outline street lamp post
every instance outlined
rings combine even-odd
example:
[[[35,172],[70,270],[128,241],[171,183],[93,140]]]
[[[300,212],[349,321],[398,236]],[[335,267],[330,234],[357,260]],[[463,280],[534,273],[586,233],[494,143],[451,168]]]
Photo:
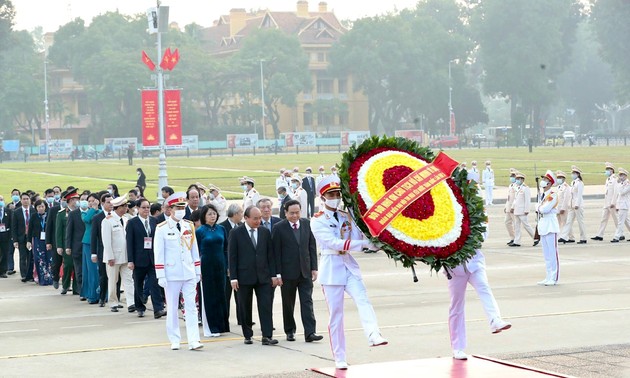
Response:
[[[453,117],[452,96],[452,82],[451,67],[451,63],[457,61],[455,60],[449,60],[448,65],[448,75],[449,95],[449,99],[448,103],[449,111],[449,135],[453,135],[454,131],[452,129],[451,124]]]
[[[261,111],[262,117],[261,121],[263,136],[263,140],[266,140],[265,118],[265,103],[264,86],[263,65],[264,59],[260,59],[259,64],[260,62],[260,75],[261,97]]]

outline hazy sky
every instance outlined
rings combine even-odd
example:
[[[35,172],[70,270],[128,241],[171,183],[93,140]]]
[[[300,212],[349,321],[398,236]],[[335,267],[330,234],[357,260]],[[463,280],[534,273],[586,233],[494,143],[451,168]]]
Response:
[[[92,17],[110,11],[117,10],[124,14],[131,14],[144,13],[146,9],[156,5],[156,1],[135,0],[11,0],[16,10],[15,25],[14,30],[31,30],[38,26],[42,26],[45,32],[52,32],[76,17],[80,17],[89,23]],[[295,11],[297,0],[233,0],[227,1],[205,0],[163,0],[162,5],[169,6],[169,21],[179,22],[180,27],[190,23],[195,22],[203,26],[211,26],[213,21],[223,14],[229,14],[230,8],[260,9],[268,9],[278,11]],[[339,19],[356,19],[365,16],[372,16],[386,13],[395,9],[402,9],[416,6],[416,0],[361,1],[359,6],[358,0],[327,0],[328,10],[333,10]],[[317,11],[319,0],[310,0],[309,4],[309,11]]]

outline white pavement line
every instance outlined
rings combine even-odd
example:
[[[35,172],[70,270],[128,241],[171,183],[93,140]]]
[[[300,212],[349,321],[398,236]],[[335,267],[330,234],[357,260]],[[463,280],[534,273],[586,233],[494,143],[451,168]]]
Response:
[[[61,329],[71,329],[88,328],[98,327],[102,327],[105,325],[99,324],[92,324],[94,325],[89,325],[71,326],[61,327]]]
[[[582,293],[599,292],[610,291],[613,289],[609,288],[604,288],[600,289],[594,289],[582,290],[578,290],[578,293]]]
[[[405,305],[405,303],[392,303],[390,304],[383,304],[373,305],[373,307],[391,307]]]
[[[36,332],[40,330],[38,329],[26,329],[22,330],[16,330],[4,331],[0,331],[0,334],[16,333],[29,332]]]

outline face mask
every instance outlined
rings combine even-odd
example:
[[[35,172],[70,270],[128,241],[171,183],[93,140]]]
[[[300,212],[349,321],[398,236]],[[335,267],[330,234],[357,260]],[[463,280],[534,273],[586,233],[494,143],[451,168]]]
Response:
[[[59,194],[55,194],[54,197],[54,201],[59,201],[61,197],[60,196]]]
[[[137,176],[140,177],[141,175],[141,173],[139,172],[137,172]]]
[[[572,179],[575,180],[579,177],[578,176],[577,174],[572,174]]]
[[[113,194],[113,190],[111,189],[107,189],[107,191],[109,194]]]
[[[174,214],[174,218],[178,221],[182,219],[185,215],[185,209],[181,209],[183,210],[175,210],[173,214]]]
[[[54,198],[52,197],[46,197],[46,201],[49,205],[50,204],[54,202]]]
[[[88,201],[84,200],[80,201],[80,208],[83,209],[87,209],[88,207]]]
[[[241,185],[242,190],[247,191],[248,187],[247,185]]]
[[[14,202],[18,202],[20,199],[20,197],[16,195],[13,195],[12,197],[12,201]]]
[[[333,209],[336,209],[340,202],[340,199],[326,199],[325,202],[326,206],[327,206]]]
[[[539,185],[541,189],[543,189],[547,187],[549,183],[545,180],[541,180]]]
[[[5,202],[4,201],[0,201],[0,208],[4,208],[5,206]]]
[[[515,183],[515,178],[514,177],[510,177],[510,181],[511,183]]]
[[[564,179],[562,178],[558,178],[557,181],[559,185],[563,184],[564,183]]]
[[[522,180],[518,179],[514,181],[516,182],[515,183],[520,186],[523,182]]]
[[[212,194],[210,194],[209,197],[210,200],[214,200],[215,198],[216,197]]]
[[[491,168],[490,164],[489,166],[488,164],[487,169],[490,170]]]
[[[61,208],[66,208],[67,206],[67,201],[61,201],[60,204]]]
[[[606,170],[604,174],[606,175],[604,176],[610,177],[612,173],[611,171],[607,170]]]
[[[293,189],[297,189],[298,185],[296,183],[292,183],[291,186]]]

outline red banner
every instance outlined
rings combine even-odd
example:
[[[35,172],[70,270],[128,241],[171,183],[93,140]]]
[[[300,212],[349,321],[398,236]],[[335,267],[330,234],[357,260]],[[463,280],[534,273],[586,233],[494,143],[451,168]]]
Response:
[[[448,135],[455,135],[456,133],[456,121],[454,112],[451,111],[450,114],[450,134]]]
[[[142,109],[142,142],[144,147],[159,146],[159,131],[158,108],[158,94],[157,90],[143,90],[141,95]]]
[[[294,134],[292,133],[285,133],[285,147],[294,147]]]
[[[454,161],[444,153],[440,152],[433,162],[424,166],[408,175],[391,188],[377,201],[368,210],[363,216],[363,220],[367,225],[372,236],[377,237],[388,226],[391,221],[416,200],[429,191],[438,184],[450,176],[458,165],[458,162]]]
[[[164,90],[164,107],[165,129],[165,144],[168,146],[182,145],[182,139],[181,112],[180,90],[176,89]]]

